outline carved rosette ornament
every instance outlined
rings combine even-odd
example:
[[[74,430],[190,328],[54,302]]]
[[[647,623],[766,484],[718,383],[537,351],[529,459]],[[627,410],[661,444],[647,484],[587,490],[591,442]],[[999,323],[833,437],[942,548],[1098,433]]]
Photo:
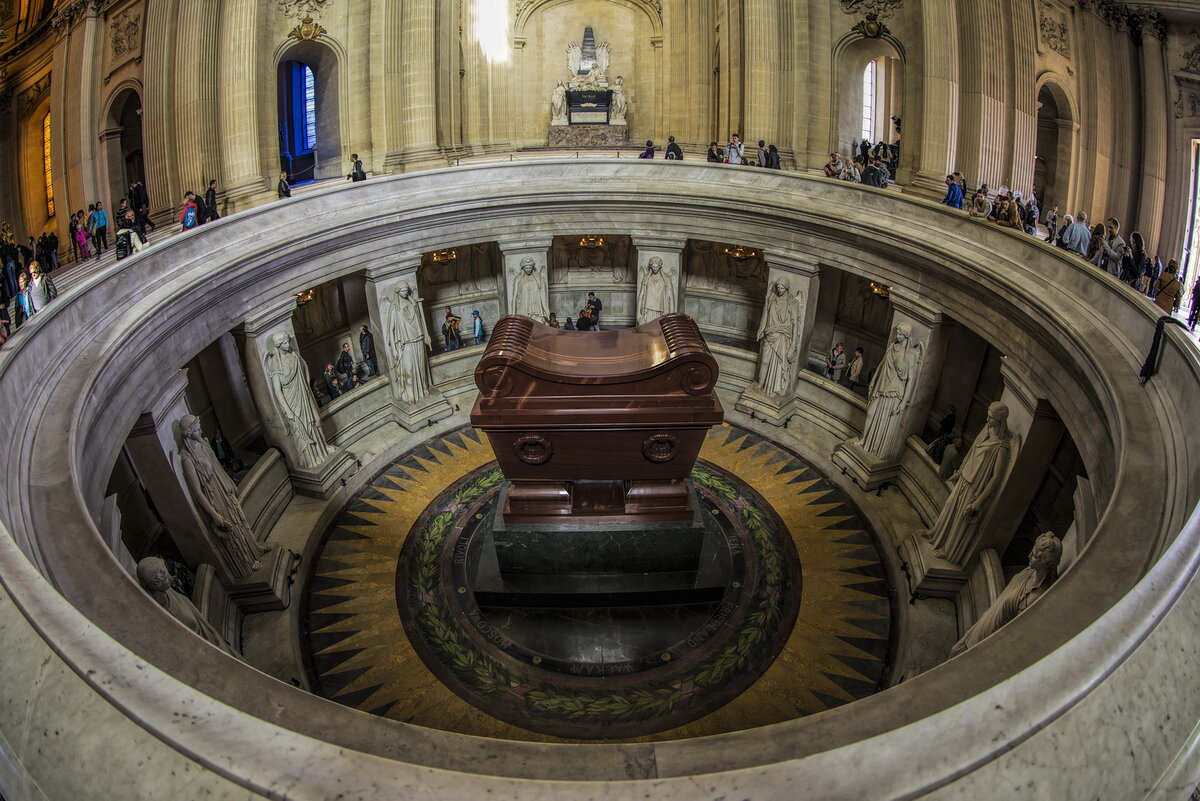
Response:
[[[549,461],[553,454],[553,447],[551,441],[539,434],[526,434],[516,439],[513,444],[514,451],[521,461],[530,465],[541,465]]]

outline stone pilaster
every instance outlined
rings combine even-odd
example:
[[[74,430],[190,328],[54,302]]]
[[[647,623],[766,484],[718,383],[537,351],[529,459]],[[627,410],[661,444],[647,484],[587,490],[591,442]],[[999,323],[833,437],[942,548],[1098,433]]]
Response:
[[[686,246],[686,240],[674,238],[636,236],[631,239],[637,253],[637,276],[638,290],[634,316],[637,324],[645,323],[640,312],[644,282],[651,260],[657,258],[662,260],[662,273],[666,275],[671,286],[671,292],[675,301],[674,308],[663,310],[667,312],[677,312],[683,310],[683,283],[681,279],[683,250]]]
[[[294,353],[296,340],[292,317],[296,306],[296,297],[289,296],[263,306],[255,317],[244,322],[241,333],[246,375],[252,396],[259,411],[268,443],[280,448],[285,457],[294,489],[301,494],[328,499],[357,468],[355,459],[339,447],[326,442],[327,452],[324,459],[317,464],[309,465],[298,444],[289,433],[287,423],[272,394],[266,358],[275,351],[274,338],[281,333],[290,339]],[[308,389],[310,393],[312,378],[309,374]]]
[[[773,143],[779,138],[780,76],[780,39],[779,35],[780,15],[787,13],[782,4],[767,0],[745,0],[744,9],[745,65],[746,96],[744,129],[740,132],[746,144],[746,155],[757,154],[757,140]]]
[[[272,184],[260,161],[259,135],[257,105],[257,47],[260,7],[256,0],[223,0],[219,17],[218,97],[221,126],[221,175],[219,187],[220,196],[225,202],[225,213],[235,212],[270,199]],[[206,183],[194,190],[201,193],[208,188]],[[206,177],[215,177],[210,168]]]
[[[231,583],[231,574],[207,528],[193,507],[183,480],[179,461],[180,437],[178,420],[190,412],[186,404],[188,371],[184,368],[167,377],[162,383],[162,392],[150,407],[139,418],[126,441],[125,448],[133,464],[140,483],[150,498],[173,542],[189,565],[194,569],[205,563],[213,565],[221,582],[227,585]]]
[[[214,345],[199,354],[196,361],[209,392],[214,414],[224,436],[237,452],[259,434],[260,425],[233,334],[227,333],[219,337]],[[215,432],[205,430],[210,438]]]
[[[738,410],[777,426],[783,426],[795,412],[797,403],[794,392],[797,375],[805,368],[815,322],[820,285],[820,266],[783,260],[768,255],[766,259],[769,272],[767,286],[767,303],[778,284],[786,283],[788,292],[796,299],[800,315],[797,338],[794,345],[788,383],[789,391],[783,395],[771,393],[763,385],[763,345],[760,339],[760,353],[755,382],[749,385],[735,404]]]
[[[418,286],[417,274],[421,264],[420,253],[398,259],[393,265],[369,268],[366,272],[366,291],[370,326],[375,338],[376,356],[379,361],[378,368],[387,376],[392,402],[392,419],[409,431],[414,432],[452,415],[453,407],[443,394],[433,386],[428,363],[429,349],[425,351],[424,380],[431,391],[412,402],[406,399],[403,390],[402,366],[398,354],[394,353],[389,328],[388,299],[400,285],[407,283],[417,301],[419,318],[423,326],[429,326],[423,303],[417,294]],[[470,325],[470,320],[464,320],[464,329]],[[469,334],[464,330],[464,338]]]
[[[446,162],[437,145],[436,92],[436,0],[411,0],[404,4],[404,10],[400,49],[404,90],[404,123],[403,168],[406,172],[446,166]]]
[[[217,81],[211,77],[218,75],[217,36],[218,14],[214,14],[208,3],[179,3],[175,39],[173,71],[165,74],[174,76],[174,129],[176,140],[174,159],[182,186],[179,192],[190,191],[203,195],[209,178],[221,175],[220,152],[217,141],[218,129]],[[166,199],[151,198],[154,203],[164,200],[173,208],[181,202],[180,196]],[[223,120],[227,126],[235,125],[234,121]],[[154,76],[155,80],[170,78]]]
[[[1154,24],[1142,24],[1140,42],[1142,73],[1141,101],[1143,126],[1141,144],[1142,163],[1141,168],[1141,181],[1135,226],[1143,235],[1147,253],[1164,253],[1164,263],[1167,258],[1160,241],[1165,204],[1168,119],[1166,72],[1164,65],[1164,43],[1159,39]]]
[[[175,41],[175,26],[178,4],[172,0],[146,0],[145,30],[146,42],[163,44],[147,47],[144,65],[145,74],[155,78],[147,81],[143,101],[143,136],[145,152],[146,188],[150,199],[151,216],[160,223],[170,216],[176,202],[181,195],[175,162],[175,83],[168,78],[174,69]]]
[[[922,37],[920,79],[923,90],[919,115],[903,114],[902,148],[904,164],[913,166],[912,184],[920,192],[934,197],[945,193],[945,176],[952,172],[956,156],[954,136],[958,115],[959,79],[958,67],[959,55],[956,7],[956,0],[926,0],[920,6]]]
[[[940,376],[946,350],[948,321],[941,312],[918,299],[893,289],[891,296],[893,314],[891,330],[893,343],[902,329],[909,331],[909,376],[905,399],[890,398],[875,394],[885,365],[879,364],[870,392],[863,435],[845,442],[834,451],[831,459],[864,490],[874,489],[897,477],[908,437],[919,432],[927,416]],[[919,348],[919,357],[912,353]],[[886,353],[891,353],[891,342]]]

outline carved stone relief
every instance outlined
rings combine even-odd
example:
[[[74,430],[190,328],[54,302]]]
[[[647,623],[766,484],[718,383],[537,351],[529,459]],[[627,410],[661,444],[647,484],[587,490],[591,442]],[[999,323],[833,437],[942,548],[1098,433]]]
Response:
[[[1041,6],[1039,18],[1039,29],[1041,42],[1054,52],[1066,58],[1070,58],[1070,38],[1069,27],[1065,13],[1056,5],[1045,0]]]
[[[113,58],[115,59],[138,50],[141,25],[141,13],[131,8],[118,13],[109,23],[110,37]]]
[[[1191,47],[1183,53],[1183,58],[1184,62],[1181,68],[1182,71],[1200,75],[1200,33],[1193,32],[1188,35],[1188,45]]]
[[[304,17],[315,17],[332,3],[332,0],[278,0],[278,6],[280,10],[286,17],[298,19]]]
[[[47,75],[26,89],[21,91],[18,96],[18,113],[23,117],[30,113],[48,91],[50,87],[51,76]]]
[[[887,17],[900,7],[902,0],[838,0],[844,12],[848,14],[855,14],[862,13],[871,18],[881,19]]]

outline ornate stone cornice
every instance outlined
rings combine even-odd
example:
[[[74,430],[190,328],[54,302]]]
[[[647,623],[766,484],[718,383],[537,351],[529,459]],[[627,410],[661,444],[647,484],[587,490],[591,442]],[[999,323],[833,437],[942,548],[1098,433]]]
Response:
[[[1157,10],[1140,6],[1135,7],[1115,0],[1079,0],[1080,9],[1090,10],[1116,30],[1129,30],[1135,33],[1156,35],[1161,41],[1166,41],[1166,20]]]

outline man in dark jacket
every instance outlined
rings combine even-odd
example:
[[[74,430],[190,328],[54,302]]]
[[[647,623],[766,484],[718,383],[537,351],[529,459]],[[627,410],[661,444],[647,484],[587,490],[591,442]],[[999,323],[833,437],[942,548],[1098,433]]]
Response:
[[[360,349],[363,355],[363,360],[367,367],[369,376],[374,377],[379,375],[375,353],[374,342],[373,336],[366,325],[360,326]]]
[[[220,218],[217,208],[217,192],[216,187],[217,183],[216,179],[211,179],[205,194],[206,220],[216,220]]]
[[[336,370],[340,377],[344,377],[343,379],[345,388],[348,390],[352,387],[352,380],[354,373],[354,359],[350,349],[350,343],[345,343],[339,356],[336,365]]]

